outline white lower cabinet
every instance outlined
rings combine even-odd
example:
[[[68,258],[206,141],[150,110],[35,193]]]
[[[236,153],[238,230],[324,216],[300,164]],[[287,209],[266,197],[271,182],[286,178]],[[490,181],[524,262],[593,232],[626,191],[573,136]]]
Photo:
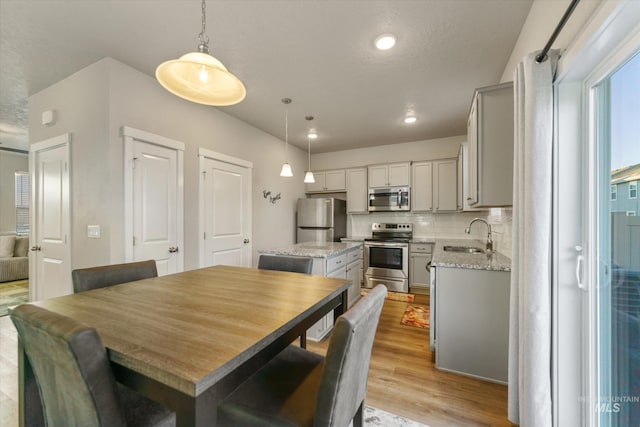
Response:
[[[345,253],[327,258],[314,258],[313,270],[312,273],[331,277],[351,279],[352,283],[348,291],[348,305],[347,309],[351,307],[360,296],[360,273],[361,275],[360,264],[362,263],[360,247],[354,247]],[[311,341],[320,341],[331,331],[334,321],[334,313],[331,311],[307,330],[307,338]],[[355,279],[351,277],[356,274]]]
[[[454,268],[437,267],[435,290],[435,310],[436,368],[468,375],[490,381],[506,384],[508,377],[509,302],[510,290],[510,272]]]
[[[409,265],[410,269],[409,274],[409,292],[415,294],[421,294],[430,295],[430,275],[428,267],[432,257],[433,243],[410,243],[410,256]]]

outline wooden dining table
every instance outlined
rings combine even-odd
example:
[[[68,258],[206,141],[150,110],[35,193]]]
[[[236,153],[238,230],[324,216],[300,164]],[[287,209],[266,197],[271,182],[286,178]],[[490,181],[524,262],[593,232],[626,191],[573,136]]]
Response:
[[[215,426],[218,403],[251,375],[331,310],[336,318],[347,308],[347,290],[350,282],[344,279],[294,273],[218,265],[211,267],[127,283],[32,303],[54,312],[62,314],[95,328],[103,340],[117,380],[174,410],[179,426]],[[28,387],[33,381],[33,372],[20,344],[19,346],[20,406],[21,426],[28,411],[41,411],[39,399],[30,397]]]

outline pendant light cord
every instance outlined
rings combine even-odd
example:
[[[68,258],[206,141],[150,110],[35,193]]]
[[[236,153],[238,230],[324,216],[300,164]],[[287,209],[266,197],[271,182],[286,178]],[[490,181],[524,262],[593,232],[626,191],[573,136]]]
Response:
[[[285,162],[288,163],[288,109],[286,109],[285,112]]]
[[[310,162],[310,138],[307,134],[308,140],[308,171],[311,171]]]
[[[199,49],[201,52],[208,53],[208,48],[209,38],[206,32],[206,1],[202,0],[202,29],[198,37],[200,42]]]

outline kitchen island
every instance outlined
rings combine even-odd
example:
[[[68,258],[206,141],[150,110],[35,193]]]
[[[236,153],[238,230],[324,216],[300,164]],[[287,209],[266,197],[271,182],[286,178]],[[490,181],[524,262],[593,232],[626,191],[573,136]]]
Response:
[[[362,279],[362,242],[304,242],[286,246],[259,250],[259,254],[282,256],[288,256],[309,257],[313,259],[312,274],[340,278],[345,278],[351,281],[348,291],[348,310],[360,297],[360,287]],[[333,313],[330,312],[307,331],[307,338],[312,341],[319,341],[327,335],[333,326]]]
[[[497,252],[488,255],[484,253],[485,244],[479,240],[459,239],[437,239],[435,245],[432,261],[431,318],[431,345],[436,354],[436,368],[491,381],[506,384],[508,367],[509,306],[511,262],[509,258]],[[462,248],[474,248],[483,252],[474,253],[453,251]]]

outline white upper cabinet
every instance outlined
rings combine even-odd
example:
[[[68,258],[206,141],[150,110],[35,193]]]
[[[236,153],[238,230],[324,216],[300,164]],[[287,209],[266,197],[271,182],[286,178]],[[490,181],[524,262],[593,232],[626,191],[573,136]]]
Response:
[[[432,161],[414,162],[412,166],[412,191],[413,199],[412,201],[412,212],[449,212],[458,210],[458,180],[457,159],[445,159]]]
[[[365,168],[346,169],[346,181],[347,203],[347,213],[368,213],[367,169]]]
[[[306,193],[315,192],[327,192],[346,191],[346,182],[345,169],[339,170],[331,170],[314,172],[315,183],[311,183],[305,184]]]
[[[434,212],[453,211],[457,210],[457,159],[450,159],[448,160],[439,160],[433,162],[433,188]]]
[[[408,186],[410,183],[410,162],[398,163],[368,166],[368,176],[369,188],[374,188],[400,186]]]
[[[513,84],[510,82],[494,86],[477,89],[473,98],[468,121],[468,172],[466,185],[467,201],[470,206],[475,208],[508,206],[512,205],[514,121]]]
[[[411,191],[412,189],[412,210],[415,212],[431,212],[433,208],[433,166],[431,161],[427,161],[423,162],[416,162],[412,165],[413,171],[412,175],[413,181]]]

